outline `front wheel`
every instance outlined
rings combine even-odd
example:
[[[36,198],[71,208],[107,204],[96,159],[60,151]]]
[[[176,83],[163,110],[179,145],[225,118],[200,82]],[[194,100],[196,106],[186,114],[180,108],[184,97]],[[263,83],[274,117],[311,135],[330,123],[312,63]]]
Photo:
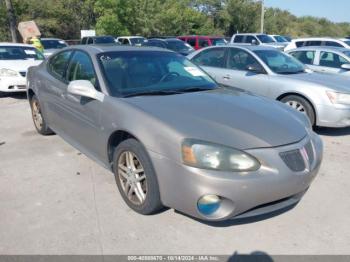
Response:
[[[49,135],[53,134],[52,130],[49,128],[43,116],[40,104],[38,99],[35,94],[31,99],[30,102],[31,109],[33,122],[37,132],[43,135]]]
[[[141,143],[134,139],[129,139],[122,142],[115,150],[113,162],[114,172],[117,185],[120,193],[127,204],[130,208],[139,213],[145,215],[149,215],[155,213],[163,208],[160,198],[159,188],[156,174],[150,159],[146,151]]]
[[[308,117],[313,127],[316,123],[316,119],[314,110],[311,104],[307,100],[302,97],[294,95],[290,95],[283,98],[281,101],[282,102],[288,105],[301,113],[306,114]]]

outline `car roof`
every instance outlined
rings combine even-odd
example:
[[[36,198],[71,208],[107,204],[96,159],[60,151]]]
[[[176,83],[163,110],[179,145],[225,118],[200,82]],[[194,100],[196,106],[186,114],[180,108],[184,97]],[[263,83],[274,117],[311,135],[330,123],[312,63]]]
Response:
[[[63,50],[76,50],[76,49],[85,51],[92,55],[107,52],[113,52],[113,51],[117,52],[136,51],[134,52],[141,51],[157,51],[173,53],[172,51],[163,48],[153,47],[142,47],[128,46],[108,45],[77,45],[69,47],[68,47]]]
[[[210,39],[215,38],[226,38],[222,36],[212,36],[208,35],[210,36],[206,35],[181,35],[183,36],[178,36],[178,38],[187,38],[191,37],[195,38],[193,37],[204,38],[212,38]]]
[[[18,43],[12,43],[4,42],[0,42],[0,46],[10,46],[25,47],[29,47],[33,48],[33,46],[28,44]]]
[[[135,38],[146,38],[142,36],[119,36],[116,38],[126,38],[130,39]]]
[[[306,47],[302,47],[290,50],[287,52],[298,51],[318,50],[323,51],[334,51],[339,52],[350,51],[350,49],[349,48],[341,47],[323,46],[310,46]]]
[[[236,47],[249,50],[251,51],[266,50],[274,50],[276,51],[277,49],[273,47],[269,46],[259,45],[245,44],[229,43],[226,47]],[[226,46],[222,46],[224,47]]]
[[[309,38],[301,38],[293,39],[293,41],[316,41],[314,40],[318,41],[316,40],[321,41],[333,41],[337,42],[338,41],[342,41],[342,40],[329,37],[311,37]]]
[[[236,33],[238,34],[234,34],[234,36],[237,35],[268,35],[264,33]]]

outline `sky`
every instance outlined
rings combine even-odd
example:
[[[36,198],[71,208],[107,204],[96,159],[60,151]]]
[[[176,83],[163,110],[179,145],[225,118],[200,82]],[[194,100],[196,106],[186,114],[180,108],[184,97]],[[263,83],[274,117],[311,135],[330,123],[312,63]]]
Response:
[[[297,16],[303,16],[307,15],[319,17],[324,17],[334,22],[350,22],[350,0],[265,0],[265,5],[268,7],[276,7],[281,9],[290,11],[293,14]]]

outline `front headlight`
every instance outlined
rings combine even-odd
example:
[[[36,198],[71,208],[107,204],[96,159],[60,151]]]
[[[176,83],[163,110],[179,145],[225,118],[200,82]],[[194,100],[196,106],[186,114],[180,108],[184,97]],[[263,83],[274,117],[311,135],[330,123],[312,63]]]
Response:
[[[333,104],[341,104],[350,105],[350,93],[342,93],[331,91],[326,91],[328,97]]]
[[[6,77],[17,76],[18,74],[19,73],[15,71],[10,69],[2,68],[0,70],[0,77]]]
[[[205,169],[210,169],[224,171],[242,172],[247,171],[255,171],[260,168],[260,164],[258,160],[252,156],[242,151],[228,147],[207,142],[197,140],[193,139],[185,139],[182,145],[182,155],[183,163],[189,166]]]

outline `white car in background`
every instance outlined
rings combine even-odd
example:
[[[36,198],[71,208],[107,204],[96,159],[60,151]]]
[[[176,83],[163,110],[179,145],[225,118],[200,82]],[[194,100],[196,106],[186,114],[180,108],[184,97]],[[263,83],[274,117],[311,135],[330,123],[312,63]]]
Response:
[[[138,46],[142,46],[146,39],[147,38],[145,38],[141,36],[121,36],[116,38],[116,42],[117,42],[122,45]]]
[[[37,49],[30,45],[21,44],[15,43],[0,43],[0,93],[3,92],[9,93],[10,92],[26,92],[26,76],[28,68],[32,66],[37,66],[44,60],[44,56]]]
[[[350,77],[350,49],[339,47],[327,47],[307,47],[291,50],[287,52],[294,57],[314,71],[324,73],[336,74],[340,76]]]
[[[311,38],[305,38],[293,39],[292,42],[287,45],[284,51],[288,51],[294,49],[302,47],[315,46],[333,47],[337,47],[350,48],[350,39],[346,39],[346,38],[342,39],[326,38],[322,37],[320,38],[315,37]]]
[[[243,34],[237,33],[239,34],[234,34],[231,39],[231,44],[243,44],[258,45],[276,48],[280,50],[282,50],[286,47],[286,43],[279,43],[274,40],[271,36],[265,34],[257,33],[241,33]]]

